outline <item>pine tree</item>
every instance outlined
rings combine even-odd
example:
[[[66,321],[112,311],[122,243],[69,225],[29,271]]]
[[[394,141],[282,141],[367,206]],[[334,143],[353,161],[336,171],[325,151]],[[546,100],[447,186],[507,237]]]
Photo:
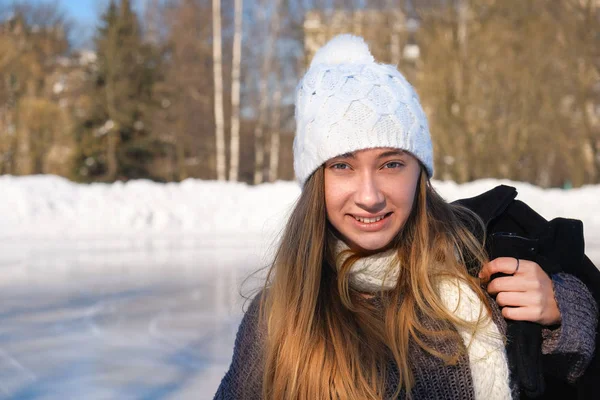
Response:
[[[129,0],[121,0],[119,6],[112,0],[102,18],[95,40],[97,55],[97,68],[90,90],[93,103],[86,118],[82,121],[80,136],[82,152],[78,171],[80,180],[96,180],[113,181],[117,179],[153,178],[150,167],[153,159],[161,149],[159,143],[152,135],[148,121],[153,108],[152,89],[157,72],[158,60],[150,44],[143,42],[138,19],[132,8]]]

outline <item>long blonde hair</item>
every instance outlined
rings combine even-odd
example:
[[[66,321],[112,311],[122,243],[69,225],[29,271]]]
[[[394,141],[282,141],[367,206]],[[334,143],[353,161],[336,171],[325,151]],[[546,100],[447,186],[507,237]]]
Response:
[[[422,170],[411,215],[393,243],[397,248],[401,269],[395,289],[380,293],[384,306],[381,313],[358,292],[348,286],[348,273],[352,264],[359,256],[348,258],[341,268],[337,270],[329,239],[332,234],[326,215],[324,187],[324,168],[320,167],[308,180],[286,226],[263,290],[259,315],[266,321],[267,333],[263,382],[263,399],[382,399],[385,391],[386,361],[393,357],[399,372],[399,383],[394,398],[404,389],[409,396],[414,383],[408,352],[411,341],[427,352],[451,364],[456,362],[464,348],[459,346],[450,354],[443,353],[421,338],[449,338],[457,343],[461,341],[459,334],[447,324],[477,327],[459,319],[444,307],[436,290],[438,279],[457,278],[468,284],[491,312],[485,294],[465,267],[478,268],[487,260],[482,244],[472,232],[483,232],[481,222],[466,209],[446,203],[431,186],[426,174]],[[422,316],[441,322],[444,328],[431,330],[422,324]]]

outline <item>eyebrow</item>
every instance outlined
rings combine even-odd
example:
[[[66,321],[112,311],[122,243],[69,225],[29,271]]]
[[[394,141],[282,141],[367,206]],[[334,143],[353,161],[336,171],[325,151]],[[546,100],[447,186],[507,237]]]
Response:
[[[387,151],[380,154],[377,158],[380,159],[393,156],[401,156],[405,154],[406,154],[406,152],[402,150],[389,150],[391,151]]]
[[[342,158],[350,158],[354,159],[355,157],[353,153],[351,152],[347,152],[349,153],[345,153],[338,156],[334,157],[335,159]]]
[[[396,150],[392,150],[386,151],[382,153],[377,156],[377,159],[380,159],[393,156],[401,156],[406,154],[407,153],[403,150],[400,149]],[[355,157],[353,152],[348,152],[335,157],[333,158],[336,159],[354,159],[357,157]]]

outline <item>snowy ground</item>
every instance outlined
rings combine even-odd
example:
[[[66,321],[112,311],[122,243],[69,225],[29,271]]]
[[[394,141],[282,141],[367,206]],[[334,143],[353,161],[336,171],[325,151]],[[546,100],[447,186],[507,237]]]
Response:
[[[190,180],[177,184],[162,185],[144,181],[110,185],[76,185],[57,177],[41,176],[18,178],[0,175],[0,398],[33,399],[210,399],[230,360],[236,327],[242,314],[243,299],[239,296],[240,284],[249,273],[268,263],[269,250],[300,190],[295,183],[281,182],[257,187]],[[516,186],[522,199],[547,218],[565,216],[584,220],[587,254],[600,266],[600,185],[570,191],[544,190],[524,184],[486,180],[464,185],[444,182],[434,182],[439,191],[448,200],[475,195],[500,183]],[[248,295],[260,283],[259,279],[249,279],[241,291]]]

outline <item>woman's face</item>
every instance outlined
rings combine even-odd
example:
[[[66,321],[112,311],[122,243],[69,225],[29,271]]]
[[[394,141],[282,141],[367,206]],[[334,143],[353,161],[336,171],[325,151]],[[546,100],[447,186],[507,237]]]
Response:
[[[331,224],[335,227],[342,239],[351,249],[359,251],[376,251],[384,248],[390,243],[407,221],[412,209],[421,168],[416,158],[409,153],[390,148],[377,148],[357,151],[332,158],[325,163],[325,196],[327,216]]]

